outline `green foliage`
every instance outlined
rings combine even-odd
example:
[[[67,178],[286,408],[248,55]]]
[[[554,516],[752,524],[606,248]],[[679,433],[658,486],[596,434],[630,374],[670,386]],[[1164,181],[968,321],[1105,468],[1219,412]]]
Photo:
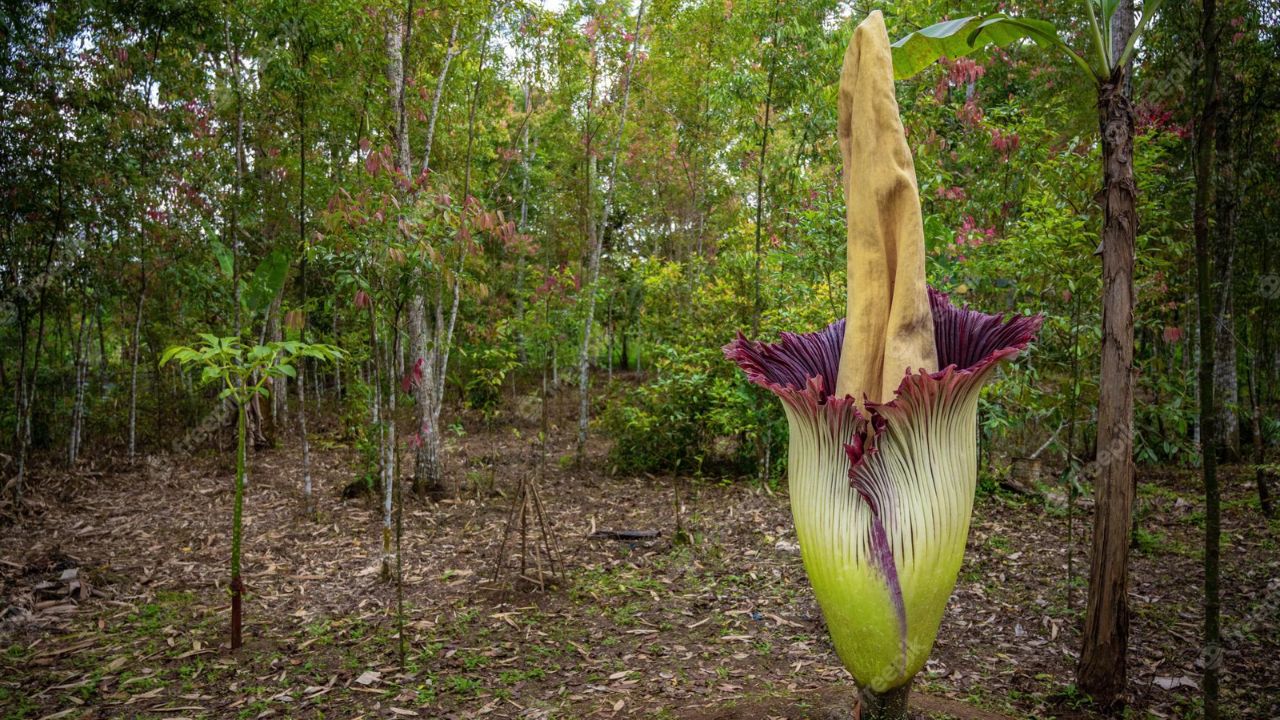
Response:
[[[510,324],[504,322],[499,324],[487,338],[476,346],[462,349],[467,361],[465,367],[467,378],[465,385],[465,397],[468,407],[481,411],[486,420],[492,420],[498,413],[502,400],[502,388],[509,373],[520,367],[516,347],[511,338]]]
[[[267,381],[278,378],[296,378],[297,372],[294,361],[300,358],[310,358],[323,362],[338,361],[342,356],[342,351],[332,346],[321,344],[307,344],[296,341],[274,342],[246,347],[236,338],[200,333],[201,343],[194,346],[171,346],[162,354],[159,365],[163,366],[174,360],[183,367],[201,368],[200,382],[204,384],[217,383],[221,389],[219,399],[231,398],[238,403],[246,403],[255,395],[267,397],[271,394],[266,386]]]
[[[358,380],[408,338],[414,299],[422,298],[434,349],[453,353],[440,405],[464,402],[495,419],[506,386],[553,377],[573,383],[582,333],[588,211],[599,222],[606,189],[612,189],[591,355],[624,375],[605,401],[599,426],[616,439],[619,468],[703,470],[778,475],[785,432],[775,405],[739,379],[717,350],[740,330],[770,341],[778,332],[818,330],[844,313],[844,201],[835,135],[838,70],[852,28],[869,7],[812,0],[648,3],[617,168],[609,168],[636,2],[570,3],[562,10],[475,0],[423,4],[413,20],[405,96],[410,166],[398,168],[395,105],[387,91],[389,7],[262,0],[227,11],[220,3],[14,5],[0,85],[14,112],[0,127],[0,184],[13,190],[4,207],[5,255],[0,281],[0,363],[5,369],[0,422],[18,429],[24,388],[34,387],[30,424],[33,449],[57,450],[79,410],[86,435],[112,442],[136,403],[140,443],[164,442],[163,429],[208,415],[209,395],[195,381],[258,362],[286,382],[297,362],[252,347],[282,338],[341,347],[349,361],[336,378],[325,363],[308,362],[326,394],[338,386],[347,436],[376,462],[376,434],[368,432],[372,393]],[[1096,83],[1108,38],[1115,0],[1010,7],[996,15],[990,2],[914,0],[885,6],[900,81],[898,99],[921,190],[930,283],[982,309],[1044,313],[1046,325],[1034,352],[983,400],[981,437],[996,464],[1040,447],[1057,458],[1091,448],[1100,345]],[[1199,33],[1195,6],[1141,2],[1141,51],[1134,56],[1139,230],[1136,277],[1137,460],[1194,463],[1195,362],[1189,244],[1192,177],[1188,137],[1197,74],[1188,60]],[[1272,86],[1274,17],[1243,3],[1225,31],[1224,139],[1235,149],[1233,292],[1241,379],[1255,371],[1266,443],[1277,443],[1275,367],[1261,359],[1275,343],[1274,249],[1277,116],[1263,91]],[[182,356],[201,376],[150,373],[167,345],[205,329],[244,342],[233,349],[208,339]],[[428,125],[446,56],[451,59],[424,175]],[[75,403],[79,361],[88,365],[82,408]],[[402,381],[382,368],[383,403]]]
[[[687,356],[668,348],[657,359],[653,381],[625,389],[609,403],[601,423],[614,441],[610,460],[619,471],[631,473],[672,471],[696,474],[707,472],[744,473],[753,470],[767,443],[773,458],[778,459],[786,440],[785,421],[779,408],[763,399],[760,390],[748,384],[721,359],[706,351]]]
[[[943,57],[954,59],[965,56],[989,44],[1006,45],[1028,38],[1042,45],[1070,51],[1059,38],[1053,24],[1042,20],[1011,17],[1002,13],[994,13],[986,16],[973,16],[944,21],[911,33],[892,43],[894,74],[899,79],[909,78]]]

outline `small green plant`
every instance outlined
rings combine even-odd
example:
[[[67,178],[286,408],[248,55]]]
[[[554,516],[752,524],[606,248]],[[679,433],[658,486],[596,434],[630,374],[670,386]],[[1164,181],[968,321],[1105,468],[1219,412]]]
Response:
[[[487,338],[477,347],[463,350],[469,362],[469,371],[465,386],[465,399],[467,406],[480,411],[486,422],[490,422],[497,416],[501,401],[501,391],[508,373],[521,366],[516,348],[510,339],[510,326],[504,322],[498,324],[493,333],[493,337]]]
[[[176,361],[185,368],[201,367],[201,383],[217,383],[221,388],[219,400],[232,399],[237,408],[237,450],[234,489],[231,552],[231,649],[236,651],[242,644],[242,608],[241,551],[244,480],[246,473],[246,406],[255,396],[269,397],[270,393],[266,386],[273,379],[287,377],[296,378],[297,372],[292,362],[297,358],[310,358],[323,362],[339,360],[343,355],[338,348],[322,344],[307,344],[295,341],[275,342],[247,347],[237,338],[200,333],[201,342],[193,346],[170,346],[162,355],[160,366]]]

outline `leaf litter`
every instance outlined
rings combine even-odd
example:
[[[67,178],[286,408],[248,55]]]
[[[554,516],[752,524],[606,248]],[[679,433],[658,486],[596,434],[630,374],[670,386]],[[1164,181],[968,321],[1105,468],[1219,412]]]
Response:
[[[491,474],[492,484],[459,487],[454,499],[435,504],[410,499],[405,509],[403,549],[408,663],[397,666],[393,586],[379,581],[380,516],[374,499],[342,499],[358,461],[336,437],[311,449],[320,520],[301,517],[299,453],[291,439],[254,455],[245,512],[246,646],[237,657],[227,651],[230,470],[226,456],[156,457],[133,468],[111,464],[72,473],[53,465],[39,468],[30,510],[0,533],[0,704],[8,717],[296,717],[569,718],[632,717],[715,718],[820,717],[823,703],[851,707],[850,679],[835,656],[806,582],[784,492],[758,486],[609,476],[606,445],[594,440],[586,470],[555,462],[573,448],[572,402],[559,404],[541,489],[569,571],[568,583],[544,593],[499,592],[488,583],[518,475],[537,466],[531,444],[507,427],[490,428],[476,417],[445,447],[449,478]],[[1048,500],[998,495],[979,498],[966,559],[931,660],[916,682],[919,706],[982,717],[1091,717],[1070,694],[1084,600],[1088,518],[1078,519],[1073,539],[1059,510]],[[1197,707],[1200,569],[1197,482],[1190,471],[1163,468],[1139,479],[1159,489],[1141,496],[1141,521],[1162,540],[1132,558],[1130,706],[1156,717],[1180,717]],[[1231,641],[1226,650],[1225,702],[1259,718],[1280,715],[1268,661],[1280,651],[1273,594],[1280,593],[1274,532],[1249,505],[1245,484],[1224,482],[1224,630]],[[673,508],[677,492],[688,542],[679,542]],[[1074,552],[1075,582],[1065,576],[1067,548]],[[603,527],[625,539],[591,539]]]

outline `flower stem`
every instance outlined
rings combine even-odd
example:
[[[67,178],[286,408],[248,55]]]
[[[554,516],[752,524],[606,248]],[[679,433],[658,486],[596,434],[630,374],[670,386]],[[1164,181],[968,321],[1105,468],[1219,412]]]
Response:
[[[869,689],[861,689],[859,695],[861,710],[859,717],[863,720],[908,720],[908,698],[910,690],[910,680],[902,686],[878,693]]]

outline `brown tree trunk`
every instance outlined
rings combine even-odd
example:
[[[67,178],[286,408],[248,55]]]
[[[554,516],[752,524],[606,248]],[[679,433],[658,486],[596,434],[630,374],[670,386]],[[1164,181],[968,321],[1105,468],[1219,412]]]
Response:
[[[1136,229],[1136,187],[1132,162],[1134,121],[1131,102],[1124,92],[1126,70],[1120,66],[1098,89],[1098,112],[1102,140],[1104,225],[1102,235],[1103,295],[1102,351],[1097,432],[1097,475],[1094,482],[1095,512],[1089,587],[1081,657],[1077,672],[1077,685],[1102,706],[1113,706],[1125,690],[1129,614],[1127,605],[1128,553],[1135,490],[1132,458],[1133,414],[1134,289],[1133,284]]]
[[[1217,455],[1217,415],[1214,409],[1214,374],[1215,354],[1212,348],[1215,291],[1212,286],[1210,258],[1211,244],[1209,213],[1213,189],[1214,146],[1219,105],[1219,67],[1215,0],[1203,0],[1201,34],[1203,57],[1202,88],[1200,114],[1196,127],[1194,163],[1196,179],[1193,219],[1197,273],[1198,321],[1200,340],[1199,388],[1202,468],[1205,499],[1203,678],[1201,682],[1205,720],[1216,720],[1219,716],[1219,671],[1221,662],[1219,577],[1220,535],[1220,491],[1216,473]]]
[[[1230,100],[1225,104],[1220,104],[1214,127],[1216,171],[1213,194],[1215,221],[1211,246],[1214,301],[1213,352],[1215,356],[1213,374],[1218,454],[1224,462],[1237,462],[1240,458],[1239,391],[1236,338],[1234,323],[1233,281],[1235,245],[1235,225],[1239,204],[1236,182],[1231,113],[1225,110],[1231,107]]]

